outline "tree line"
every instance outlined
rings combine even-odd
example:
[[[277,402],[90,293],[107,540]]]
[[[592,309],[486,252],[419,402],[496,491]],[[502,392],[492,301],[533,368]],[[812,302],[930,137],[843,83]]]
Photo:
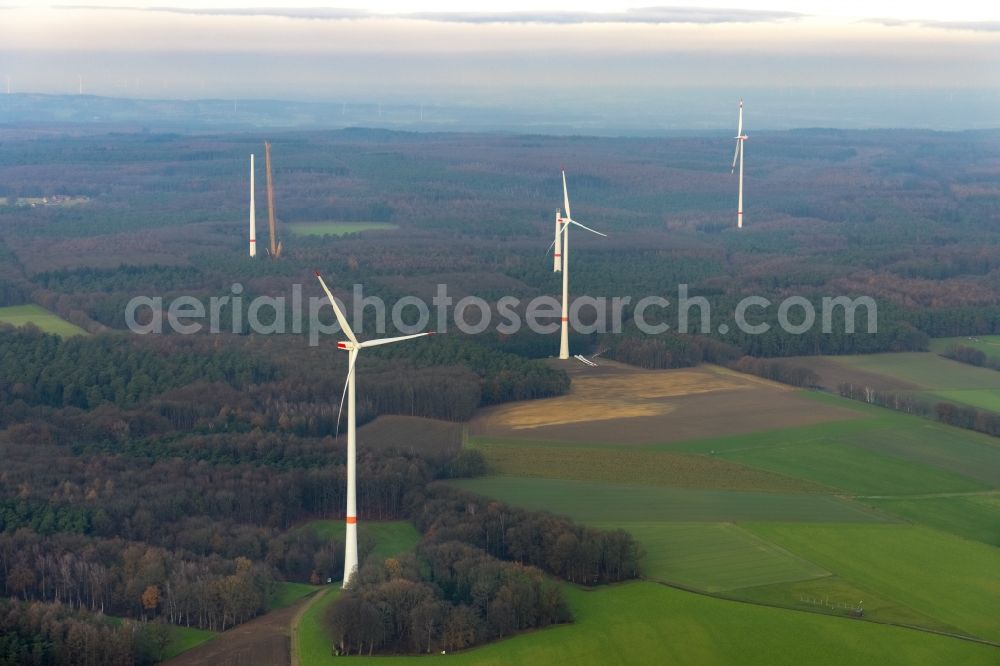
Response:
[[[839,384],[838,390],[841,396],[892,409],[933,419],[945,424],[984,433],[993,436],[1000,437],[1000,414],[970,406],[943,401],[933,402],[909,395],[888,391],[875,390],[870,387],[848,383]]]
[[[955,344],[946,349],[941,355],[949,359],[979,367],[984,367],[995,370],[1000,370],[1000,360],[990,357],[981,350],[959,344]]]

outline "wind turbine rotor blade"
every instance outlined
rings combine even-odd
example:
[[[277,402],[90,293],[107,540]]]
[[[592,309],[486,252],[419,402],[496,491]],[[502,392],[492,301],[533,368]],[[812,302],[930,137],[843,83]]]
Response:
[[[733,161],[732,166],[731,173],[733,173],[741,150],[742,142],[739,138],[737,138]]]
[[[586,230],[593,233],[603,237],[607,237],[607,234],[597,231],[586,226],[576,221],[571,219],[569,222]]]
[[[359,349],[383,345],[407,340],[415,338],[433,335],[433,331],[409,335],[366,341],[358,344]]]
[[[558,229],[556,233],[555,238],[551,244],[547,247],[546,253],[561,244],[560,242],[562,233],[564,232],[566,227],[569,223],[564,217],[561,221],[561,225]],[[558,248],[561,250],[561,247]]]
[[[348,389],[352,374],[353,374],[358,354],[352,352],[348,373],[346,378],[338,412],[338,416],[336,426],[335,438],[339,438],[339,429],[344,403]]]
[[[336,317],[340,325],[342,330],[353,343],[358,344],[358,341],[347,321],[346,317],[339,307],[335,299],[319,272],[317,270],[315,273],[335,312]]]
[[[552,240],[554,241],[547,247],[546,254],[553,249],[556,243],[556,240]],[[556,239],[558,239],[558,235],[557,233]]]
[[[562,170],[562,177],[564,193],[564,208],[566,212],[566,218],[571,218],[570,206],[569,201],[568,194],[568,190],[566,180],[565,170]]]
[[[560,211],[557,209],[555,216],[555,233],[553,243],[551,247],[554,247],[553,258],[553,268],[554,272],[558,272],[562,270],[562,245],[561,241],[562,235],[562,221]]]
[[[742,125],[743,101],[744,100],[740,99],[739,106],[738,127],[737,136],[742,136]]]

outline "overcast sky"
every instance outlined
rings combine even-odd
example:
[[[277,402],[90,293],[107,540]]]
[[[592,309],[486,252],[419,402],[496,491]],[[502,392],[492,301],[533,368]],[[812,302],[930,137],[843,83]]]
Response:
[[[625,95],[639,103],[658,100],[671,88],[733,89],[733,95],[751,96],[755,89],[812,89],[856,87],[877,92],[898,89],[1000,91],[1000,8],[988,1],[890,2],[886,0],[798,2],[778,0],[738,3],[702,1],[626,3],[507,0],[503,2],[343,2],[334,7],[306,0],[290,0],[288,9],[276,2],[90,0],[49,5],[0,0],[0,73],[14,92],[76,93],[149,97],[286,98],[304,100],[501,104],[527,104],[542,97],[594,104]]]

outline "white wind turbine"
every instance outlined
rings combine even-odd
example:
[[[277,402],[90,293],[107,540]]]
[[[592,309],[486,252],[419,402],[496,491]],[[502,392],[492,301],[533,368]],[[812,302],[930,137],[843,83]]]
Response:
[[[347,489],[344,578],[342,586],[346,589],[358,567],[356,489],[356,411],[355,368],[360,349],[398,342],[418,337],[430,335],[434,332],[428,332],[389,338],[359,342],[349,325],[346,318],[320,274],[317,270],[316,275],[333,308],[341,329],[349,340],[337,342],[337,347],[349,353],[348,372],[338,414],[338,429],[345,396],[348,404]]]
[[[560,217],[560,211],[556,210],[556,227],[555,238],[549,249],[554,248],[554,272],[562,271],[562,301],[560,359],[566,360],[570,358],[568,339],[568,320],[569,308],[568,299],[569,295],[568,278],[569,267],[568,262],[568,229],[571,224],[575,225],[600,236],[607,237],[605,234],[592,229],[572,219],[565,173],[562,169],[562,176],[564,195],[564,208],[566,212],[566,218]]]
[[[256,257],[256,232],[255,209],[254,168],[254,155],[250,154],[250,194],[249,237],[249,257]]]
[[[738,228],[742,228],[743,224],[743,190],[744,168],[744,149],[743,144],[749,137],[743,133],[743,100],[740,99],[739,106],[738,127],[736,139],[736,145],[731,173],[735,171],[737,160],[739,161],[739,176],[738,207],[737,218]]]

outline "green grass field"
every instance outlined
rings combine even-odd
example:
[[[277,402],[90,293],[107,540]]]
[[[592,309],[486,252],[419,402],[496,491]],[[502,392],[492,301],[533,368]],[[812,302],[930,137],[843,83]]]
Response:
[[[545,510],[570,516],[584,523],[613,523],[665,521],[672,522],[730,522],[771,520],[785,522],[881,522],[887,519],[884,515],[855,502],[831,496],[808,494],[799,495],[734,491],[704,490],[655,486],[613,484],[562,479],[544,479],[490,476],[449,482],[467,490],[529,508]]]
[[[725,597],[763,604],[851,618],[853,609],[863,608],[863,618],[871,621],[926,628],[955,634],[956,628],[918,611],[887,596],[877,594],[869,589],[835,575],[824,577],[738,589],[724,592]]]
[[[366,231],[389,231],[398,229],[398,225],[379,222],[298,222],[286,224],[287,228],[296,235],[305,236],[339,236]]]
[[[664,449],[715,455],[748,465],[758,466],[788,476],[806,479],[851,493],[893,495],[898,494],[969,491],[1000,486],[1000,442],[989,436],[930,422],[924,419],[855,402],[854,407],[867,416],[862,419],[836,422],[665,445]],[[807,394],[814,398],[838,404],[853,402],[839,397],[821,394]]]
[[[972,479],[898,457],[870,451],[851,445],[851,438],[830,437],[817,442],[792,442],[782,445],[723,454],[727,459],[786,475],[810,480],[857,494],[913,494],[927,492],[958,492],[985,489],[984,485]],[[883,436],[892,437],[891,431],[884,431]]]
[[[992,558],[1000,552],[985,545],[1000,537],[1000,515],[992,489],[1000,485],[1000,444],[993,438],[826,394],[806,393],[809,398],[858,411],[857,419],[693,441],[628,447],[478,439],[472,440],[501,473],[523,473],[451,482],[470,490],[516,504],[565,514],[590,525],[628,529],[644,547],[643,575],[729,598],[841,616],[862,600],[866,618],[990,638],[986,607],[1000,601],[987,573],[1000,567]],[[776,479],[801,479],[812,492],[765,493],[714,489],[723,480],[706,478],[704,464],[662,468],[691,456],[739,463],[739,468],[774,472]],[[946,572],[960,569],[966,572],[952,581]],[[676,475],[688,475],[682,484],[670,485]]]
[[[746,525],[748,529],[858,586],[911,608],[967,635],[1000,642],[1000,625],[997,621],[997,610],[1000,606],[1000,550],[922,526],[902,524],[854,525],[841,524],[826,525],[761,523]]]
[[[211,639],[216,636],[215,632],[195,628],[176,626],[169,627],[170,635],[170,639],[164,651],[164,659],[169,659],[195,647]]]
[[[502,476],[556,478],[619,483],[778,492],[830,492],[831,488],[765,470],[749,467],[716,457],[642,449],[638,447],[623,448],[619,445],[583,446],[550,445],[524,440],[502,440],[494,438],[474,438],[469,445],[482,452],[491,470]]]
[[[891,377],[920,386],[928,390],[969,389],[993,389],[1000,388],[1000,373],[986,368],[980,368],[950,360],[933,353],[921,352],[908,352],[850,356],[836,356],[827,358],[843,365]]]
[[[929,348],[936,353],[943,353],[953,346],[956,345],[973,348],[981,351],[989,357],[995,359],[1000,360],[1000,336],[978,336],[973,339],[966,337],[936,338],[931,340]]]
[[[276,585],[274,592],[268,602],[268,611],[275,610],[286,607],[292,604],[315,591],[323,589],[322,586],[293,582],[281,582]]]
[[[4,323],[19,327],[31,323],[43,331],[66,337],[78,335],[88,335],[83,329],[62,319],[53,313],[37,305],[31,305],[0,307],[0,323]]]
[[[988,663],[1000,661],[998,648],[878,623],[895,623],[1000,642],[995,610],[1000,604],[1000,495],[1000,442],[993,438],[826,394],[797,391],[800,396],[854,410],[859,418],[717,438],[630,446],[474,438],[467,444],[482,451],[498,475],[447,483],[521,506],[568,515],[591,526],[628,529],[643,546],[643,576],[707,592],[709,597],[645,582],[586,591],[567,586],[566,593],[578,621],[572,625],[532,632],[448,658],[457,663],[834,663]],[[332,589],[309,609],[299,628],[304,665],[333,660],[319,617],[338,592]],[[343,529],[339,521],[316,524],[333,535]],[[848,617],[860,604],[869,623]],[[876,366],[893,365],[901,354],[876,360]],[[368,659],[373,662],[404,662],[410,657]],[[950,381],[966,374],[949,366]],[[909,369],[911,383],[922,371]]]
[[[610,529],[624,527],[641,543],[645,551],[642,565],[644,577],[675,583],[701,590],[713,592],[828,576],[829,572],[770,543],[732,523],[675,523],[655,522],[643,523],[632,522],[619,525],[615,523],[594,523],[595,527]]]
[[[637,582],[588,591],[566,585],[565,594],[577,621],[572,624],[531,632],[472,650],[447,656],[448,663],[507,666],[514,664],[597,664],[760,664],[764,665],[791,664],[995,664],[999,652],[993,647],[907,629],[722,600],[686,592],[649,582]],[[303,665],[318,666],[343,661],[326,650],[301,653]],[[434,656],[363,658],[366,664],[427,663]]]
[[[865,500],[866,503],[918,523],[993,546],[1000,547],[1000,493],[938,497],[927,497]]]
[[[991,411],[1000,412],[1000,389],[954,389],[950,390],[936,391],[931,394],[947,401],[960,403]]]

